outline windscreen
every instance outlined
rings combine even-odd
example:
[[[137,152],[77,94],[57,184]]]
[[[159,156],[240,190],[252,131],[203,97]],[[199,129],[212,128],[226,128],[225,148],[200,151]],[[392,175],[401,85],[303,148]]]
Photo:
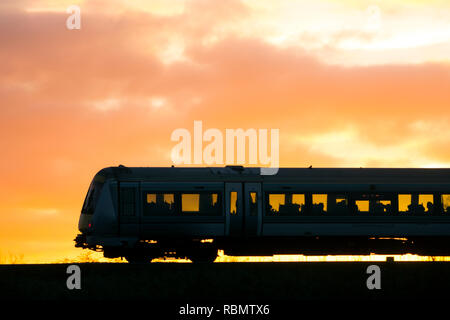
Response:
[[[99,197],[104,184],[104,178],[100,176],[97,175],[93,180],[91,183],[83,205],[81,213],[84,214],[88,215],[92,215],[94,213],[95,207]]]

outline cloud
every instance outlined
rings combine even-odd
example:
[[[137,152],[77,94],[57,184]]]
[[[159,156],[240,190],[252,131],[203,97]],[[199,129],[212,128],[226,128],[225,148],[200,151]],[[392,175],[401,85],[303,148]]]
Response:
[[[109,98],[104,100],[98,101],[93,101],[92,104],[93,107],[99,110],[106,111],[117,109],[120,107],[121,103],[119,99],[113,98]]]
[[[445,161],[440,161],[425,151],[428,146],[432,146],[437,142],[434,136],[422,135],[417,135],[411,138],[388,144],[379,144],[361,137],[357,129],[352,128],[348,128],[340,131],[333,131],[310,135],[297,137],[296,141],[303,145],[314,153],[326,155],[333,158],[343,166],[369,167],[373,166],[377,167],[381,166],[388,167],[446,167],[450,166],[450,160],[447,153]],[[444,140],[448,142],[450,138],[447,136]]]

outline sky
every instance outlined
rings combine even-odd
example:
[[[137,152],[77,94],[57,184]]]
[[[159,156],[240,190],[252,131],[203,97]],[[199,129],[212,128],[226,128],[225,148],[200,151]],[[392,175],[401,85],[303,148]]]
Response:
[[[172,166],[171,151],[175,144],[170,134],[179,127],[193,131],[194,120],[201,120],[204,128],[279,129],[280,167],[450,167],[450,2],[443,0],[361,0],[276,1],[268,0],[193,1],[175,0],[128,1],[124,0],[2,0],[0,4],[0,191],[0,261],[21,255],[24,262],[49,262],[77,256],[82,251],[73,247],[81,206],[91,179],[100,168],[122,164],[129,166]],[[80,8],[81,29],[70,30],[65,23],[72,13],[66,11],[73,4]]]

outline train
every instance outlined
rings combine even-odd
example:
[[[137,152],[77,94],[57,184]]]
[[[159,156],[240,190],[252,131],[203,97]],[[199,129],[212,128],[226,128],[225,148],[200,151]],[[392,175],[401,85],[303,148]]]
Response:
[[[187,258],[194,262],[214,262],[220,249],[229,256],[267,256],[279,254],[326,255],[410,254],[447,256],[450,252],[450,168],[280,168],[275,175],[261,175],[260,168],[239,166],[209,167],[129,167],[121,165],[102,169],[93,177],[81,210],[75,242],[76,247],[103,252],[105,258],[124,258],[131,263],[145,263],[161,257]]]

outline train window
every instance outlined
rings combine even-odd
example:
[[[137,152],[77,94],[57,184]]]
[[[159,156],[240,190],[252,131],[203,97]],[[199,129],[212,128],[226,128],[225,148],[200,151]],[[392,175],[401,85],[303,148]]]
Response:
[[[120,215],[125,216],[134,216],[135,214],[135,188],[129,187],[124,187],[120,188]]]
[[[388,195],[372,194],[364,194],[355,201],[355,205],[358,213],[369,213],[372,215],[380,215],[389,214],[393,213],[392,206],[392,200],[388,200],[385,198],[392,198]]]
[[[293,194],[292,197],[292,202],[293,204],[297,204],[301,206],[301,207],[305,206],[305,195],[303,194]]]
[[[441,197],[441,202],[443,207],[444,213],[450,214],[450,194],[443,194]]]
[[[313,204],[312,209],[313,213],[317,214],[321,214],[327,212],[327,194],[313,194],[312,197],[312,202]]]
[[[410,194],[399,194],[398,197],[398,211],[401,212],[408,212],[412,202],[412,198]]]
[[[347,215],[348,213],[348,200],[347,196],[343,195],[339,195],[331,194],[329,195],[328,196],[328,205],[329,209],[328,210],[330,214],[335,215]]]
[[[279,211],[280,215],[298,215],[300,212],[303,205],[304,207],[305,202],[305,198],[303,194],[286,194],[285,197],[285,204],[280,205],[279,207]]]
[[[89,215],[93,214],[99,197],[104,184],[103,182],[98,181],[97,177],[92,181],[85,199],[81,212],[83,214]]]
[[[285,197],[285,204],[281,205],[280,204],[279,211],[280,215],[298,215],[304,207],[305,203],[305,195],[303,194],[286,194]]]
[[[155,194],[147,194],[146,197],[147,200],[145,201],[150,204],[152,203],[156,203],[157,202],[156,198],[157,200],[157,195]]]
[[[434,196],[431,194],[399,194],[398,197],[399,208],[399,212],[407,213],[414,215],[422,215],[426,213],[431,212],[430,213],[434,211],[433,206],[434,200]]]
[[[199,212],[200,207],[199,203],[200,198],[200,194],[182,194],[181,197],[181,203],[182,212]]]
[[[278,214],[280,209],[280,205],[284,205],[285,203],[285,195],[283,194],[269,194],[269,199],[268,203],[269,207],[268,213],[271,214]]]
[[[305,206],[305,194],[296,194],[288,193],[286,194],[268,194],[268,207],[267,214],[276,215],[298,215]]]
[[[257,203],[257,193],[255,192],[249,192],[249,212],[250,216],[257,216],[257,212],[258,208]]]
[[[230,214],[235,215],[237,214],[237,193],[236,191],[232,191],[231,193],[230,191]]]
[[[352,215],[354,214],[359,215],[379,215],[392,214],[394,211],[391,203],[397,202],[393,199],[398,196],[391,193],[352,193],[349,198],[348,205],[348,213]]]
[[[199,214],[202,215],[221,215],[222,213],[220,197],[220,193],[212,193],[202,192],[201,194],[200,192],[199,205]]]
[[[143,208],[143,215],[146,216],[156,215],[157,216],[162,215],[175,214],[175,198],[174,194],[150,193],[144,193],[144,198],[145,200]]]
[[[369,200],[356,200],[355,203],[359,212],[369,212]]]
[[[433,208],[434,198],[432,194],[420,194],[418,199],[418,203],[419,207],[418,208],[419,210],[424,212],[425,213],[429,213],[429,214],[433,213]]]
[[[211,205],[215,206],[216,205],[218,204],[218,195],[219,194],[215,193],[211,195]]]
[[[388,214],[393,214],[392,203],[392,201],[390,200],[381,200],[376,202],[378,206],[379,207],[381,212]]]
[[[369,201],[369,206],[371,214],[378,215],[382,215],[388,213],[392,213],[392,209],[391,202],[390,200],[382,200],[374,199]]]

